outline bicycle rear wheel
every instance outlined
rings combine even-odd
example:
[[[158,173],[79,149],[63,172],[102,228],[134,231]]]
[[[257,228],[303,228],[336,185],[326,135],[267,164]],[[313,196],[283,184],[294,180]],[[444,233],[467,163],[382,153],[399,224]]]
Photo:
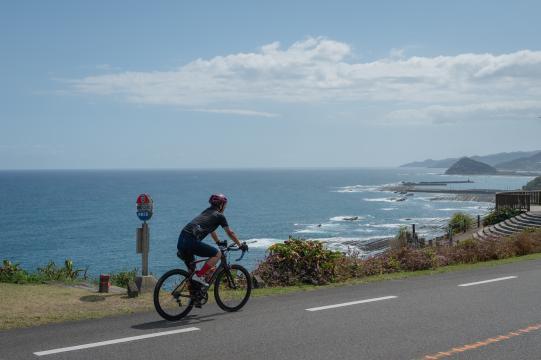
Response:
[[[173,269],[164,274],[158,281],[154,290],[154,305],[158,314],[168,321],[176,321],[187,315],[193,307],[193,301],[190,290],[190,281],[188,280],[189,274],[187,271],[180,269]]]
[[[214,285],[214,293],[216,301],[219,307],[225,311],[232,312],[237,311],[245,305],[250,296],[252,288],[252,281],[249,273],[245,268],[237,264],[235,264],[230,267],[228,272],[223,267],[217,275]]]

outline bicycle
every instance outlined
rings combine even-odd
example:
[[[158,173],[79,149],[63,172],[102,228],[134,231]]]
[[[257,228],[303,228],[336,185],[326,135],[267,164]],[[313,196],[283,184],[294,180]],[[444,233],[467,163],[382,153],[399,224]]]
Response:
[[[169,321],[177,321],[187,315],[195,306],[199,308],[208,302],[208,292],[212,286],[217,305],[224,311],[231,312],[240,310],[247,302],[250,296],[252,288],[252,280],[248,271],[242,266],[238,264],[229,265],[228,260],[229,252],[241,250],[235,244],[227,246],[227,241],[219,242],[219,248],[222,254],[220,264],[207,280],[209,287],[203,286],[191,279],[196,269],[196,265],[201,262],[206,262],[208,258],[193,261],[189,264],[189,271],[181,269],[174,269],[167,272],[159,279],[155,287],[153,297],[155,309],[161,317]],[[245,254],[244,250],[241,255],[236,261],[241,261]],[[182,259],[178,253],[178,257]]]

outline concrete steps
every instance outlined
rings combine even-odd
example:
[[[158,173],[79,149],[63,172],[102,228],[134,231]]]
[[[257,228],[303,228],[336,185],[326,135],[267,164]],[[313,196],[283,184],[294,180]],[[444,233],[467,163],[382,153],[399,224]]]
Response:
[[[521,227],[521,228],[532,227],[540,226],[541,224],[537,222],[533,221],[528,218],[523,218],[519,216],[513,218],[511,218],[510,221],[517,225]]]
[[[506,220],[502,223],[500,223],[501,225],[506,227],[514,231],[521,231],[523,228],[521,226],[514,223],[509,220]]]
[[[520,214],[521,219],[528,222],[533,223],[540,225],[541,225],[541,217],[535,216],[537,215],[533,215],[526,213],[521,215]]]
[[[541,228],[541,212],[530,212],[522,214],[501,222],[497,224],[485,227],[472,234],[474,238],[481,241],[485,241],[508,236],[518,233],[528,228]]]

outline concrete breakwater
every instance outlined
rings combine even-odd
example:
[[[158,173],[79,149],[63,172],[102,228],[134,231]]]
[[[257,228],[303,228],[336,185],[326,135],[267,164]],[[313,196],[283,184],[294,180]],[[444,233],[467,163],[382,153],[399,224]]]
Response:
[[[491,189],[445,189],[439,188],[435,189],[431,188],[420,188],[413,186],[403,185],[391,185],[380,188],[381,191],[390,191],[403,194],[408,193],[422,193],[445,194],[450,194],[454,195],[454,200],[488,202],[494,202],[495,194],[505,190]],[[438,200],[436,197],[434,200]]]

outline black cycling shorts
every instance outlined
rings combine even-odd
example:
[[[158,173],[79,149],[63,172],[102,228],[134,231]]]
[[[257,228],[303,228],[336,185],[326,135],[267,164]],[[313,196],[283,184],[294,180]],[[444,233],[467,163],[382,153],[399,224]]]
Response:
[[[216,248],[196,239],[194,236],[185,232],[181,232],[180,236],[178,241],[177,248],[182,258],[186,263],[187,265],[195,260],[195,256],[204,257],[213,257],[217,255],[219,250]]]

